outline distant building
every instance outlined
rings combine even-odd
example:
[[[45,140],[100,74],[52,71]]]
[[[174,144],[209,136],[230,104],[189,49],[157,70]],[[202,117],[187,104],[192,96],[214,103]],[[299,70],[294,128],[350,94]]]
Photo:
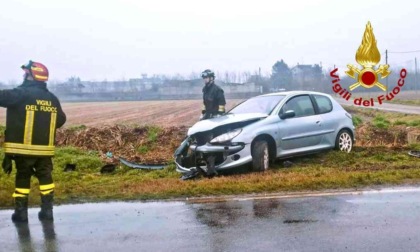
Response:
[[[321,64],[307,65],[298,64],[292,68],[291,69],[293,80],[295,87],[296,85],[298,86],[294,88],[302,89],[302,90],[307,88],[304,87],[311,86],[312,86],[318,82],[319,82],[322,77],[322,68]]]

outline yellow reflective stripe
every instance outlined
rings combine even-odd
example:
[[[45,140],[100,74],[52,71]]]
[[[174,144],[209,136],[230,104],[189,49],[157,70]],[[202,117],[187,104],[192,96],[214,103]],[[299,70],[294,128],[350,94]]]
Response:
[[[29,193],[30,193],[30,189],[24,188],[15,188],[15,192],[13,193],[12,197],[16,198],[17,197],[28,197]]]
[[[40,185],[40,191],[42,195],[45,195],[53,192],[55,187],[54,183],[50,184],[44,185]]]
[[[24,144],[31,144],[32,142],[32,138],[34,119],[35,111],[26,111],[25,129],[24,138]]]
[[[23,144],[11,143],[5,143],[4,146],[5,152],[9,154],[20,154],[24,155],[43,156],[54,156],[54,152],[55,148],[54,146],[32,145]]]
[[[50,184],[44,185],[40,185],[40,190],[42,191],[54,189],[55,187],[54,183]]]
[[[35,78],[46,80],[49,78],[45,76],[37,75],[35,73]]]
[[[28,197],[28,195],[20,194],[17,193],[13,193],[12,197],[14,198],[21,197]]]
[[[4,147],[5,149],[10,148],[22,149],[33,150],[52,151],[54,150],[54,146],[37,145],[23,144],[6,142],[4,145]]]
[[[55,131],[56,127],[57,113],[51,113],[50,129],[49,138],[49,146],[53,146],[54,145]]]
[[[55,190],[52,189],[51,190],[41,191],[42,196],[43,195],[46,195],[51,193]]]
[[[30,189],[24,188],[15,188],[15,190],[17,193],[24,194],[29,194],[30,193]]]
[[[5,149],[5,153],[10,154],[19,154],[23,155],[40,156],[54,156],[55,152],[53,151],[49,151],[31,150],[17,149],[11,148],[7,148],[9,149]]]
[[[225,110],[225,106],[224,105],[220,105],[219,108],[219,112],[224,112]]]

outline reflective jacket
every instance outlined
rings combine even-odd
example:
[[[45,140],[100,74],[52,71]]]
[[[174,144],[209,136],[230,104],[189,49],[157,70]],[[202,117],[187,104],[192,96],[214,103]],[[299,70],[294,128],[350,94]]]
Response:
[[[26,156],[54,156],[55,137],[56,129],[62,126],[66,120],[66,116],[62,110],[60,103],[55,95],[49,92],[44,82],[32,81],[24,81],[24,83],[15,89],[5,90],[0,90],[0,107],[7,107],[6,118],[6,127],[4,149],[6,154]]]
[[[214,116],[218,114],[222,114],[225,113],[225,107],[226,103],[223,89],[213,83],[210,83],[203,88],[203,100],[204,106],[203,104],[202,114],[204,115],[204,119],[212,118]]]

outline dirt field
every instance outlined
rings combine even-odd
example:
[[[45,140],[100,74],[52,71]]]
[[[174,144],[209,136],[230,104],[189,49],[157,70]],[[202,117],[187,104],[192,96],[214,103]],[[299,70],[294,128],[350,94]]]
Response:
[[[66,127],[77,125],[95,126],[99,126],[121,124],[128,124],[145,125],[154,124],[163,127],[184,125],[188,126],[197,122],[201,112],[202,104],[202,100],[189,100],[185,101],[149,101],[127,102],[115,102],[63,103],[63,109],[67,115],[67,120]],[[5,125],[5,109],[1,107],[0,114],[0,124]],[[228,109],[240,102],[242,100],[229,100],[227,106]]]

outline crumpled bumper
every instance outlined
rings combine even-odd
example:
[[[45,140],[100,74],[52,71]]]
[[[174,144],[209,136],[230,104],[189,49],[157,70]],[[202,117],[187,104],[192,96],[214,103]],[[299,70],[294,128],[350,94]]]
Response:
[[[223,162],[215,166],[215,169],[218,170],[227,169],[243,165],[252,161],[251,153],[250,148],[250,144],[234,144],[225,146],[217,145],[206,144],[201,146],[193,145],[189,146],[190,150],[194,152],[196,155],[205,154],[223,154],[224,160]],[[181,173],[186,173],[192,171],[190,170],[196,167],[183,167],[180,163],[180,155],[175,157],[176,170]]]

